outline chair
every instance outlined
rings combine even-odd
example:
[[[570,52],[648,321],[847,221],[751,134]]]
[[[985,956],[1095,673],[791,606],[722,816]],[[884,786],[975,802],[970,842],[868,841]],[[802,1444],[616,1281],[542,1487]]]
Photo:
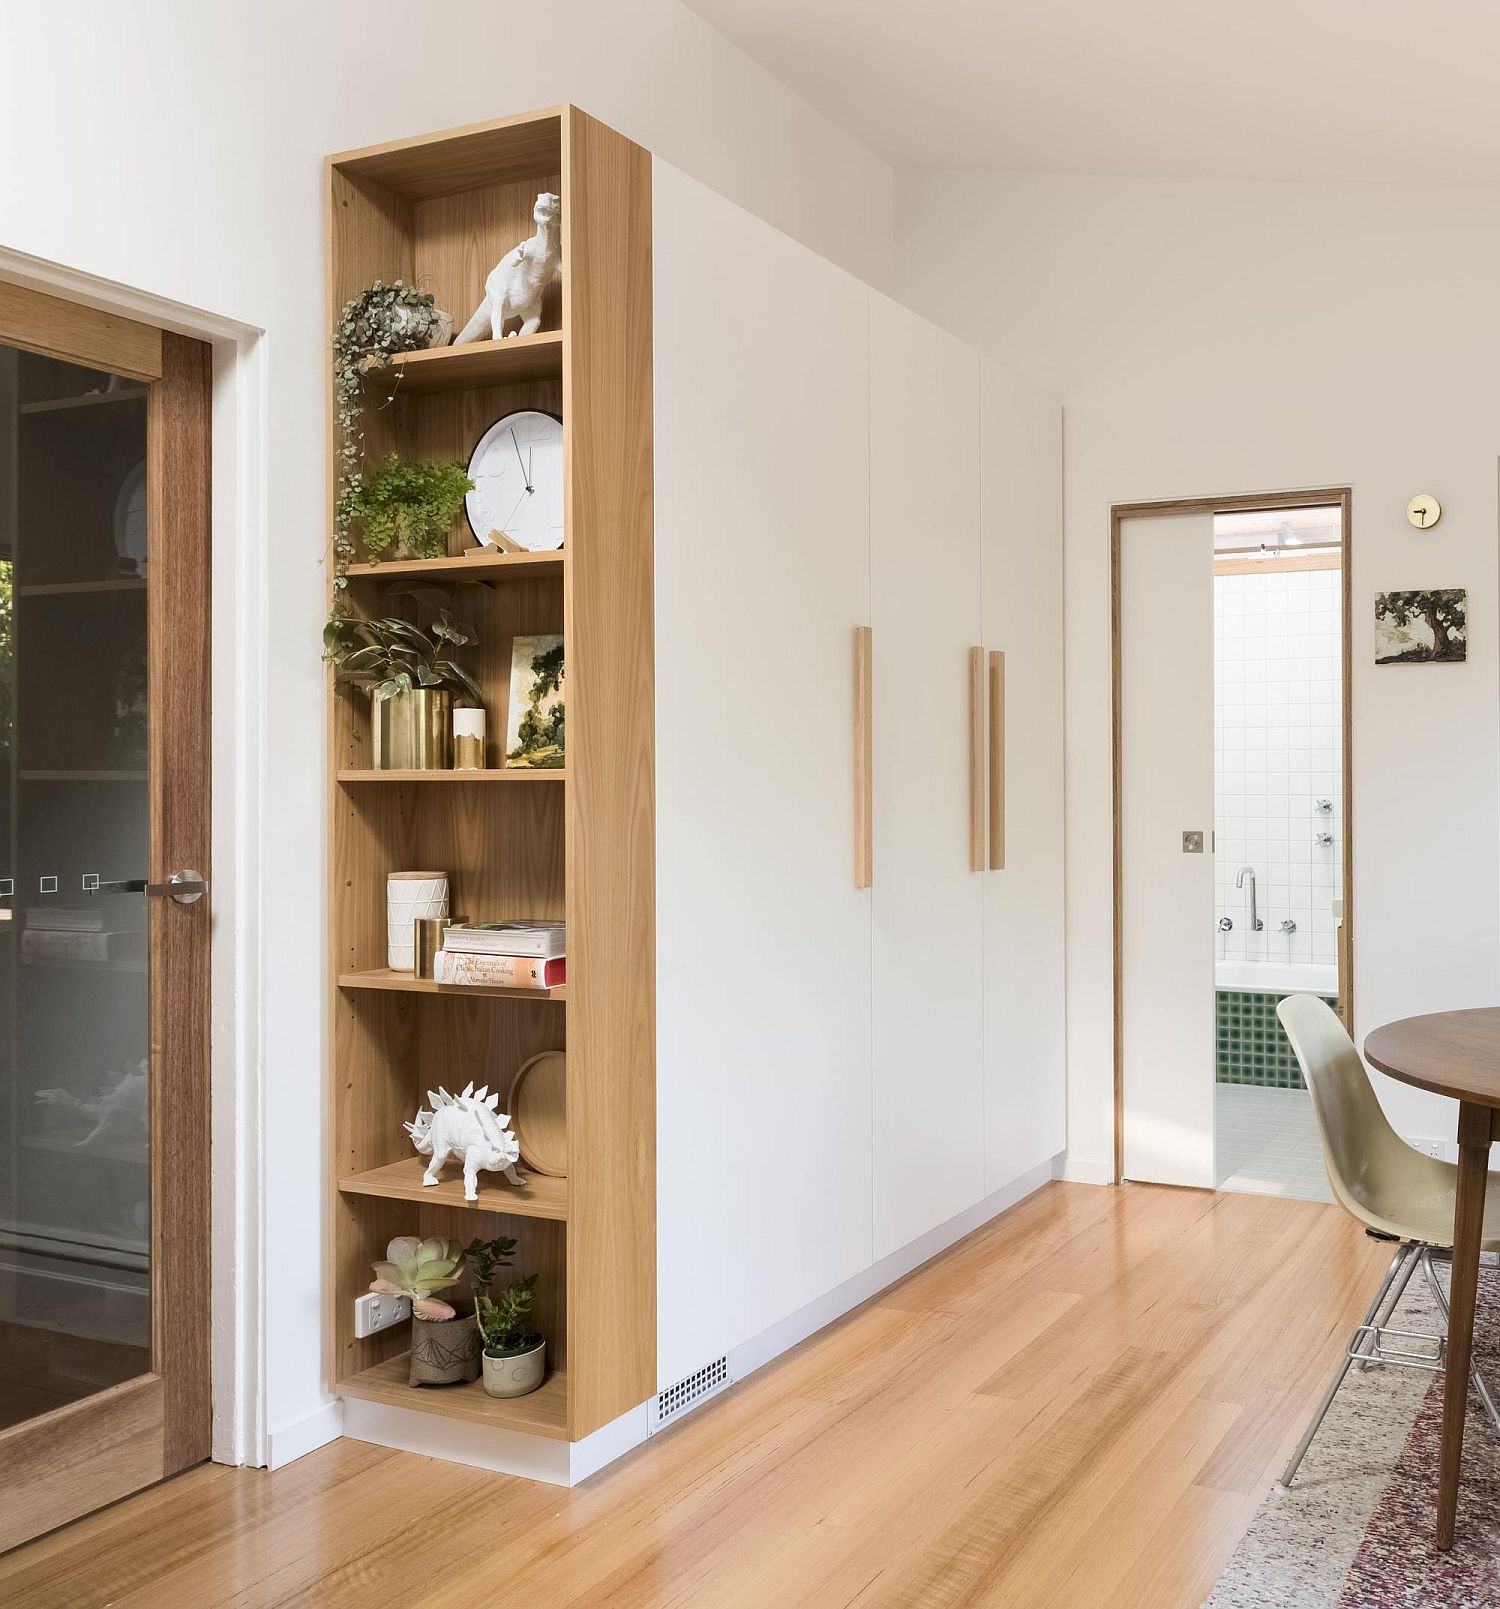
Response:
[[[1447,1301],[1433,1266],[1433,1249],[1452,1247],[1457,1165],[1421,1153],[1397,1136],[1384,1113],[1359,1054],[1336,1014],[1314,995],[1292,995],[1280,1002],[1277,1013],[1295,1052],[1311,1097],[1329,1180],[1337,1201],[1370,1231],[1399,1243],[1394,1258],[1361,1324],[1353,1332],[1337,1370],[1279,1482],[1280,1489],[1288,1489],[1352,1364],[1364,1368],[1387,1364],[1441,1371],[1447,1337],[1393,1329],[1388,1322],[1419,1265],[1447,1324]],[[1500,1188],[1487,1192],[1482,1244],[1485,1251],[1500,1251]],[[1474,1385],[1494,1427],[1500,1432],[1500,1414],[1478,1369],[1471,1370]],[[1432,1351],[1386,1344],[1388,1339],[1434,1343]]]

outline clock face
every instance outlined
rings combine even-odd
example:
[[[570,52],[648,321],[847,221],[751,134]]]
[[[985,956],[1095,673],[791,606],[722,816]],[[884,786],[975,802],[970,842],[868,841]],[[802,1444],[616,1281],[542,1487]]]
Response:
[[[484,433],[471,456],[467,472],[475,487],[466,495],[466,513],[471,530],[482,545],[536,551],[561,549],[564,541],[563,510],[563,435],[560,419],[541,411],[521,411],[501,417]]]
[[[1441,516],[1441,508],[1437,498],[1424,494],[1413,498],[1407,506],[1407,516],[1410,523],[1418,529],[1429,529],[1436,524]]]

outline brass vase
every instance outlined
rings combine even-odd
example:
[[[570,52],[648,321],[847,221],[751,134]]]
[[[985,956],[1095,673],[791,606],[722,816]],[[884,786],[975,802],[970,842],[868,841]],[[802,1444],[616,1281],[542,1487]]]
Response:
[[[447,689],[419,688],[372,700],[373,767],[385,770],[438,770],[451,768],[451,695]]]

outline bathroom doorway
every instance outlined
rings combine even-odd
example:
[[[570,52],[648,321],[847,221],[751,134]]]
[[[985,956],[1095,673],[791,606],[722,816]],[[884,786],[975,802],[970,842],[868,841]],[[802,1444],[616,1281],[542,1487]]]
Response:
[[[1275,1010],[1289,992],[1315,992],[1353,1022],[1350,955],[1349,493],[1338,490],[1119,506],[1112,510],[1115,898],[1115,1177],[1233,1191],[1329,1199],[1310,1103]]]

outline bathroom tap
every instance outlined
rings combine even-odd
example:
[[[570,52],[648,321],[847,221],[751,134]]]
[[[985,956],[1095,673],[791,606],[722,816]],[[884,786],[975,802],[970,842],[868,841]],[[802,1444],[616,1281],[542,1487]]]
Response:
[[[1315,800],[1314,808],[1316,813],[1324,815],[1331,815],[1333,807],[1333,801],[1329,798],[1324,798],[1320,797]]]
[[[1230,932],[1233,928],[1233,924],[1232,919],[1226,915],[1218,919],[1217,927],[1220,932]]]
[[[1289,936],[1295,933],[1297,925],[1295,921],[1291,919],[1284,919],[1280,924],[1280,931],[1285,935]]]
[[[1243,887],[1248,876],[1249,882],[1250,927],[1253,932],[1263,931],[1264,923],[1257,915],[1256,876],[1254,867],[1247,865],[1241,868],[1237,876],[1236,883],[1237,888]]]
[[[1324,831],[1316,832],[1313,839],[1315,846],[1324,847],[1332,846],[1334,841],[1332,833]]]

